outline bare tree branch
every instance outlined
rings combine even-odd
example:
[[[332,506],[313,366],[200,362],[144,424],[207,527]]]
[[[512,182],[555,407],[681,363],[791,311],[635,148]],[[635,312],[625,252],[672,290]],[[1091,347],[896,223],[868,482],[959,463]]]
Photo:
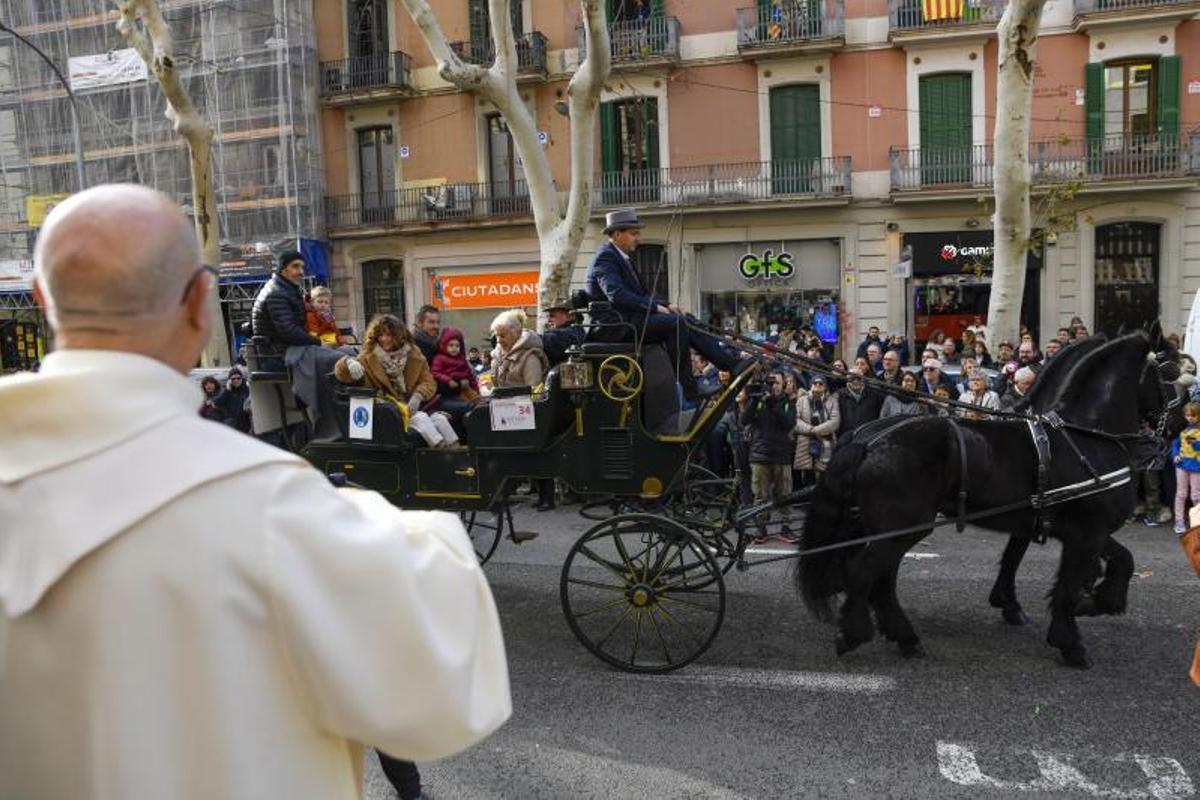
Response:
[[[205,263],[215,267],[221,263],[216,198],[212,187],[211,146],[214,135],[212,127],[196,109],[176,70],[172,36],[156,0],[116,0],[120,16],[116,26],[129,46],[136,50],[156,78],[167,100],[166,116],[172,122],[174,129],[187,143],[190,156],[193,216]],[[214,323],[212,337],[204,355],[204,362],[212,367],[228,363],[229,347],[220,307],[218,288],[214,281],[210,305]]]

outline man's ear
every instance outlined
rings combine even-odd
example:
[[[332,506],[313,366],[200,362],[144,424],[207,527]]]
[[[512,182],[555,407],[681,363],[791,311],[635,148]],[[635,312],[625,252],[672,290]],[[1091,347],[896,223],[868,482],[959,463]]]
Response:
[[[32,290],[33,296],[37,305],[45,315],[48,311],[48,306],[47,299],[41,285],[40,280],[35,278],[32,284]]]
[[[198,330],[203,328],[211,323],[209,307],[209,297],[216,277],[206,271],[198,275],[189,287],[184,303],[186,311],[186,323]]]

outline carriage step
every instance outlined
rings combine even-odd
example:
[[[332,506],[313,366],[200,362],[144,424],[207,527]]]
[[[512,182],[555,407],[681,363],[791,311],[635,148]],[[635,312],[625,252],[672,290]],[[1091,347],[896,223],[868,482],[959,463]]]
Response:
[[[538,537],[539,533],[535,531],[529,531],[511,530],[508,538],[517,544],[520,544],[534,539]]]

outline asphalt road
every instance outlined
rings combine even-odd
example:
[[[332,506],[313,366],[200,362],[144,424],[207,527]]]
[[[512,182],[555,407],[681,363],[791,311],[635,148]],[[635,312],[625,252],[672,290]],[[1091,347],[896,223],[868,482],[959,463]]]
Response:
[[[1095,666],[1085,673],[1065,668],[1044,641],[1048,616],[1043,598],[1057,565],[1058,545],[1030,548],[1017,588],[1033,624],[1019,629],[1003,625],[986,601],[1004,539],[994,533],[941,531],[922,544],[901,570],[899,595],[928,652],[926,658],[906,661],[880,639],[838,659],[833,650],[833,630],[809,618],[792,590],[789,561],[729,575],[726,620],[712,648],[694,664],[668,676],[640,677],[614,671],[579,646],[564,621],[558,598],[561,563],[572,541],[590,525],[571,509],[550,514],[518,513],[518,527],[539,530],[539,539],[519,546],[505,541],[486,568],[503,620],[512,680],[514,716],[499,732],[473,750],[440,763],[421,765],[426,787],[434,798],[562,798],[1025,797],[1186,798],[1200,789],[1200,694],[1185,674],[1200,621],[1200,583],[1186,564],[1171,528],[1127,527],[1120,535],[1138,562],[1127,615],[1080,621]],[[367,764],[368,798],[394,797],[372,759]]]

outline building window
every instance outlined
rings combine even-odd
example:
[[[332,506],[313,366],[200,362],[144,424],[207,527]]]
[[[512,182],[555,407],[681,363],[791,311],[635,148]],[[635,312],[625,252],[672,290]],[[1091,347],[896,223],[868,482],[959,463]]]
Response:
[[[1105,68],[1104,129],[1106,140],[1120,142],[1121,137],[1146,137],[1155,134],[1157,121],[1157,63],[1153,61],[1134,61],[1107,64]]]
[[[388,13],[386,0],[348,0],[348,50],[351,58],[384,55],[388,54]]]
[[[971,178],[973,125],[972,112],[972,77],[970,73],[950,73],[924,76],[919,79],[919,102],[920,162],[922,185],[932,185],[952,183],[969,183]]]
[[[1095,331],[1114,336],[1122,330],[1136,330],[1159,318],[1159,278],[1160,226],[1152,223],[1121,222],[1097,227],[1095,231]]]
[[[370,221],[382,221],[396,204],[395,181],[396,176],[394,135],[391,126],[383,126],[357,130],[359,169],[360,200],[364,214],[364,219]]]
[[[659,202],[659,135],[657,97],[639,97],[633,99],[602,103],[600,109],[601,143],[601,187],[605,204],[634,204]]]
[[[364,291],[364,314],[366,323],[380,314],[391,314],[403,321],[407,320],[404,295],[404,266],[402,260],[382,259],[362,263],[362,272]]]
[[[772,175],[772,192],[778,194],[808,193],[815,173],[820,175],[821,141],[821,115],[818,85],[793,85],[776,87],[770,90],[770,120]]]
[[[640,244],[631,258],[631,264],[643,288],[650,295],[659,303],[665,305],[669,303],[668,259],[665,244]]]

